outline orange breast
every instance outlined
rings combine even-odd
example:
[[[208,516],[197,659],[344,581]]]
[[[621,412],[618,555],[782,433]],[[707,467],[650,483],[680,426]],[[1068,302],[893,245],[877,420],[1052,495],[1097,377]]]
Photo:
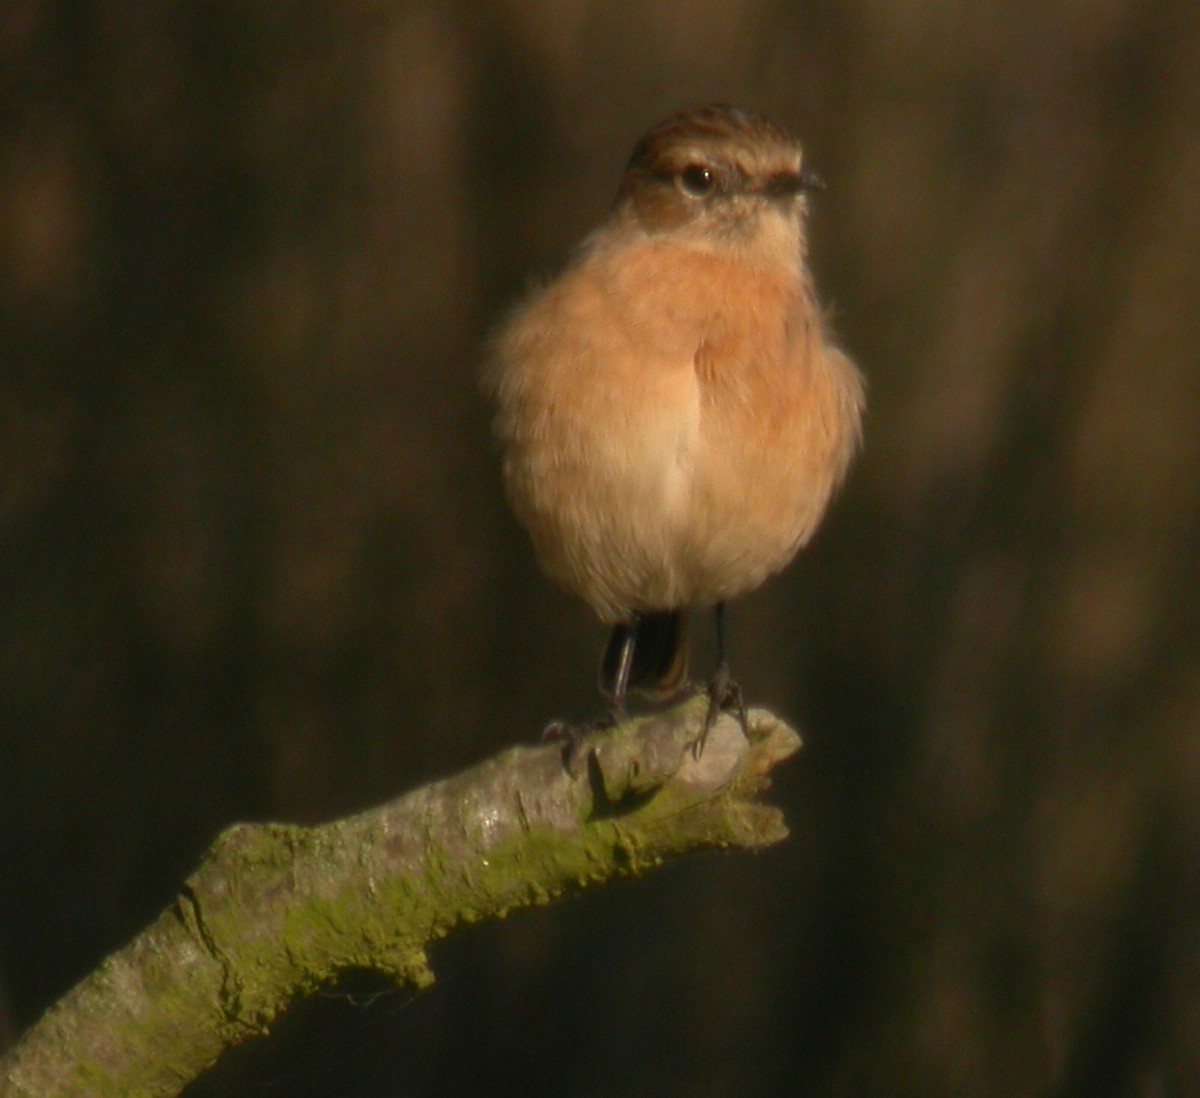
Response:
[[[812,532],[856,442],[861,386],[843,356],[823,343],[821,321],[802,271],[766,270],[697,250],[649,241],[623,251],[594,254],[525,306],[498,340],[493,384],[498,401],[497,431],[506,450],[506,474],[513,505],[530,530],[540,559],[550,575],[585,599],[608,621],[631,611],[713,603],[746,591],[783,566]]]

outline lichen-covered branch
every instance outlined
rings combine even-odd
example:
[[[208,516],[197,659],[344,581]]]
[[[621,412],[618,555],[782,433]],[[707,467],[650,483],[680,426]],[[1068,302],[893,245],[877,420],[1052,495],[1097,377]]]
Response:
[[[800,745],[797,734],[765,710],[750,711],[748,740],[735,720],[722,716],[695,753],[706,702],[702,698],[661,714],[590,735],[570,754],[555,745],[513,748],[457,776],[439,781],[377,808],[322,826],[236,825],[220,836],[169,908],[128,946],[111,956],[48,1012],[0,1063],[0,1096],[175,1095],[228,1045],[265,1030],[290,1001],[353,968],[371,968],[416,988],[433,982],[425,948],[461,924],[491,918],[620,876],[634,875],[685,851],[719,847],[761,848],[787,835],[780,812],[755,800],[771,768]]]

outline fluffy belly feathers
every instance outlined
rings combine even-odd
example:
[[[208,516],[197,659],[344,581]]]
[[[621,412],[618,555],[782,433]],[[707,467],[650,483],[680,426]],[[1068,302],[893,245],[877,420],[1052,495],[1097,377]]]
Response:
[[[728,271],[708,271],[715,261],[700,255],[685,280],[635,268],[626,255],[619,277],[566,278],[525,306],[522,342],[499,338],[491,381],[498,405],[497,432],[505,452],[505,478],[514,510],[529,530],[543,567],[558,583],[582,597],[607,622],[623,620],[632,612],[714,604],[752,589],[785,565],[813,532],[857,442],[861,384],[853,367],[800,317],[812,315],[804,286],[737,282],[746,299],[730,301]],[[668,258],[677,267],[680,260],[649,251],[649,266]],[[545,324],[528,324],[534,310],[545,310]],[[705,290],[720,282],[726,289],[721,296]],[[626,282],[641,276],[637,294]]]

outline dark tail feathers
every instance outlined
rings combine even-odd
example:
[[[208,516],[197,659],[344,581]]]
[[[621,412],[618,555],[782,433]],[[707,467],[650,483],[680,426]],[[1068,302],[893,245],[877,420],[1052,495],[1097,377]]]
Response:
[[[683,611],[668,611],[643,614],[613,627],[603,653],[599,674],[600,689],[607,696],[613,699],[623,645],[631,630],[637,631],[627,690],[658,698],[665,698],[677,691],[686,679],[688,671],[688,651],[686,631],[687,614]]]

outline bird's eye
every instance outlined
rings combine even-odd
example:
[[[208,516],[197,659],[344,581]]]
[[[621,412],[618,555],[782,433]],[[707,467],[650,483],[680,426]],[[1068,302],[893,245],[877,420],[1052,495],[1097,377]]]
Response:
[[[694,197],[703,197],[712,191],[716,182],[714,172],[709,167],[698,164],[687,166],[680,174],[680,184],[686,193]]]

